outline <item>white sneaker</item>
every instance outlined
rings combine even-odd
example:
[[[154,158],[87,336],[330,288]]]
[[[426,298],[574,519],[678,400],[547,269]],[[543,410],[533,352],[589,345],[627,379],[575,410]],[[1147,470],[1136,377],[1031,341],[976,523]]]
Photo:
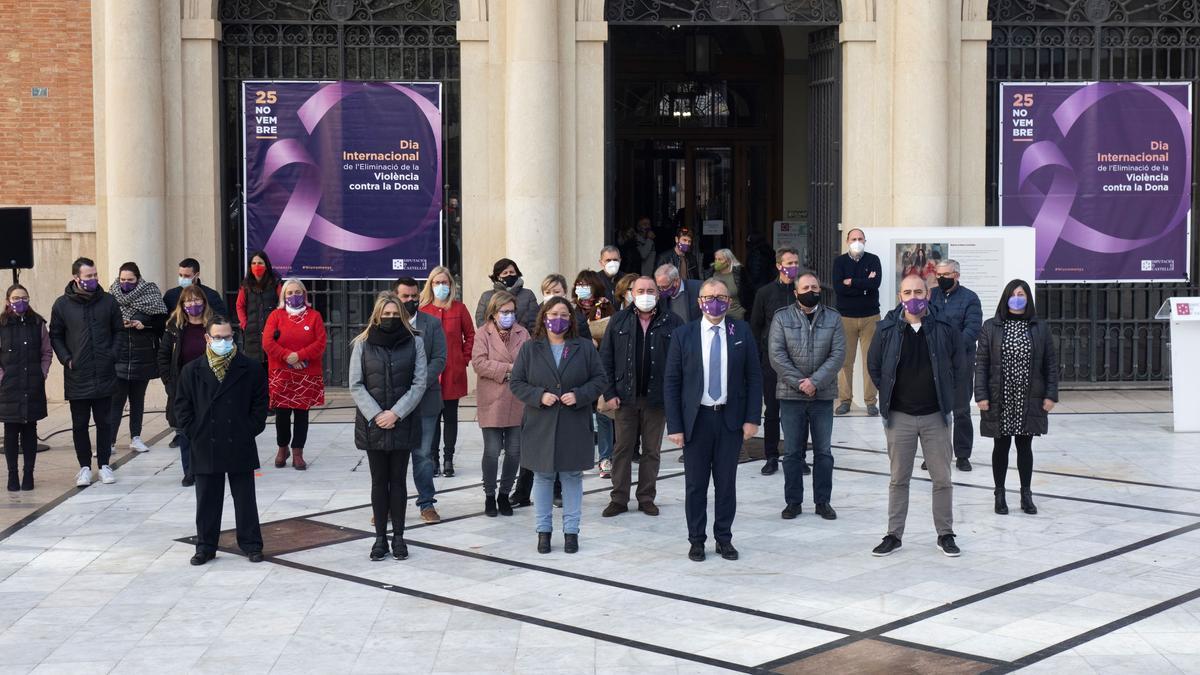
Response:
[[[91,483],[91,471],[90,467],[81,467],[77,475],[75,483],[77,487],[88,487]]]
[[[131,449],[137,452],[147,452],[151,449],[147,446],[145,444],[140,437],[134,437],[130,444]]]
[[[104,484],[111,484],[115,483],[115,476],[110,466],[104,465],[99,469],[100,481]]]

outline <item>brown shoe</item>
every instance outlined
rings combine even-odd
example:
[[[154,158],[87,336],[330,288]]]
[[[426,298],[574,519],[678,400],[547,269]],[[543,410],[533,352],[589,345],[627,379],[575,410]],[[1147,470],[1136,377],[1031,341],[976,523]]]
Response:
[[[440,516],[435,508],[431,507],[427,509],[423,509],[420,514],[423,522],[429,524],[434,524],[442,522]]]
[[[297,470],[303,471],[307,469],[307,464],[303,456],[303,448],[292,448],[293,462],[293,468]]]
[[[660,512],[658,507],[652,502],[648,502],[639,504],[638,509],[649,516],[658,516]]]
[[[285,446],[280,446],[275,457],[274,464],[275,468],[284,468],[290,455],[288,448]]]
[[[628,505],[610,502],[602,513],[602,517],[612,517],[628,511]]]

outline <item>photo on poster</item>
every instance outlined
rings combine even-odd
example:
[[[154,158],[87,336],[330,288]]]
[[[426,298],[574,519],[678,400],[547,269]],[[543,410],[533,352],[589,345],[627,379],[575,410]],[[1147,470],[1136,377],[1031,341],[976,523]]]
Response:
[[[934,243],[923,242],[919,243],[904,242],[894,244],[894,255],[897,289],[902,278],[915,274],[919,276],[926,281],[927,287],[931,288],[936,285],[935,270],[938,263],[948,257],[949,244],[944,242]]]

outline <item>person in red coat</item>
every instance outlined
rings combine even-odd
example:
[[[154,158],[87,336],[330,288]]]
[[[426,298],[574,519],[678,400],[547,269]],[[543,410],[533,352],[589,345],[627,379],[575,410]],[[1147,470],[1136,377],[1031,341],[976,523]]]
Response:
[[[267,355],[270,405],[276,412],[277,453],[274,465],[283,468],[291,455],[295,470],[304,470],[308,467],[303,455],[309,424],[309,409],[324,405],[323,355],[327,338],[322,316],[308,302],[306,287],[299,279],[290,278],[283,281],[278,308],[268,316],[262,337],[263,348]]]
[[[432,451],[436,474],[441,473],[449,477],[454,475],[453,458],[457,436],[459,401],[468,393],[467,366],[471,360],[475,336],[473,319],[467,307],[459,300],[456,284],[448,268],[440,265],[432,270],[421,294],[419,310],[440,319],[446,340],[447,350],[446,366],[440,376],[443,401],[443,406],[434,434]],[[444,462],[443,471],[438,472],[438,453],[444,435],[445,442],[443,453]]]

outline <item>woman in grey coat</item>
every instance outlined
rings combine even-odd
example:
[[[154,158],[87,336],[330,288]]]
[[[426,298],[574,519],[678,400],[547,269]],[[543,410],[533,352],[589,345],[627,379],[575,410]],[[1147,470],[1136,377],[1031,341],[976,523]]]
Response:
[[[593,439],[592,409],[607,385],[606,375],[598,354],[589,337],[580,335],[567,299],[556,297],[543,304],[538,314],[533,339],[522,346],[510,375],[510,390],[526,406],[522,423],[521,466],[534,472],[534,504],[539,553],[549,553],[552,527],[552,495],[556,471],[562,482],[564,551],[571,554],[577,551],[582,502],[582,472],[595,463]]]

